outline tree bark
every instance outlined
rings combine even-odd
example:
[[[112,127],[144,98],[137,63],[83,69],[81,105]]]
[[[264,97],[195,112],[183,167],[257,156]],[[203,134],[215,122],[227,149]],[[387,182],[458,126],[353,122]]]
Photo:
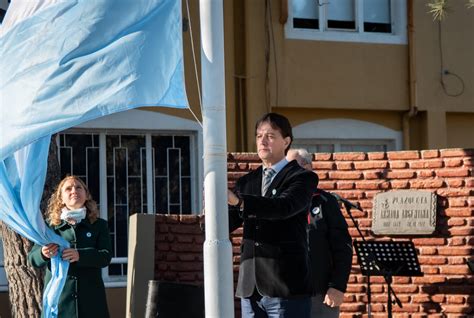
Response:
[[[0,234],[3,241],[4,251],[4,263],[9,289],[9,296],[11,307],[12,317],[19,318],[36,317],[40,317],[42,305],[43,275],[43,270],[38,270],[32,267],[27,264],[27,254],[31,250],[33,243],[14,232],[10,229],[2,222],[0,222]],[[52,136],[48,159],[48,167],[45,185],[40,208],[44,212],[46,208],[48,200],[60,180],[60,168],[58,158],[58,150],[55,136]]]

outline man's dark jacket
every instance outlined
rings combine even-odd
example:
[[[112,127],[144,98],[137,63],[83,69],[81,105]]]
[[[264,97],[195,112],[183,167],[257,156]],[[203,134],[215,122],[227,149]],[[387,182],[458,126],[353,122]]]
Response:
[[[260,295],[287,298],[306,296],[310,295],[310,282],[309,259],[307,240],[307,217],[312,195],[316,190],[318,180],[317,175],[300,167],[296,161],[291,161],[276,175],[264,196],[261,195],[262,173],[262,166],[242,177],[237,181],[235,190],[238,196],[242,198],[244,203],[243,211],[231,208],[229,212],[229,220],[230,232],[243,225],[243,239],[241,245],[241,261],[236,296],[241,297],[250,297],[256,288]]]
[[[329,193],[322,190],[318,189],[313,196],[310,212],[310,223],[308,226],[308,231],[310,252],[313,294],[325,294],[329,286],[345,293],[352,264],[352,240],[348,231],[348,226],[343,216],[336,198]]]

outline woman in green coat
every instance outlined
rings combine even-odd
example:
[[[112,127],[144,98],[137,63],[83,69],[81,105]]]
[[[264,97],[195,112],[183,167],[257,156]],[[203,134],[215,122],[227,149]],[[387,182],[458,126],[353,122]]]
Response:
[[[60,256],[64,260],[70,262],[67,279],[59,300],[58,313],[58,318],[70,318],[74,317],[85,318],[100,318],[109,317],[103,280],[101,274],[101,269],[109,265],[111,260],[111,242],[107,222],[99,218],[97,206],[93,200],[87,187],[80,178],[73,176],[68,176],[61,181],[48,203],[47,216],[47,222],[52,229],[70,243],[70,248],[64,249]],[[29,262],[35,267],[39,268],[47,266],[45,277],[45,287],[51,278],[50,265],[50,259],[56,256],[59,251],[57,244],[50,243],[44,246],[34,245],[28,256]]]

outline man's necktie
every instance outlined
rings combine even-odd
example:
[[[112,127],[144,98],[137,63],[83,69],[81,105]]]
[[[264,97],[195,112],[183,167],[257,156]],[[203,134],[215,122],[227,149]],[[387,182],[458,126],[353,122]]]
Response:
[[[271,184],[272,178],[275,174],[275,170],[274,170],[271,168],[265,168],[263,172],[262,189],[262,195],[266,195],[265,194]]]

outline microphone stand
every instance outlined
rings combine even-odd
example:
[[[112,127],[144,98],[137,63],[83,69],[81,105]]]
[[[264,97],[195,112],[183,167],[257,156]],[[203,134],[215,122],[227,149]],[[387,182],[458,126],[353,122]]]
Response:
[[[342,202],[348,214],[360,236],[363,242],[367,242],[359,227],[351,212],[351,210],[352,206],[347,202],[342,201],[344,202]],[[367,310],[368,318],[372,318],[371,311],[371,288],[370,277],[370,273],[368,270],[367,275]]]
[[[378,264],[374,255],[370,251],[371,255],[371,263],[373,263],[374,267],[379,268],[383,272],[383,276],[388,286],[388,295],[387,304],[388,318],[392,318],[392,299],[391,295],[394,295],[395,301],[400,308],[402,308],[402,304],[396,295],[391,286],[392,280],[392,276],[390,271],[386,271],[381,264]],[[350,202],[341,201],[343,204],[349,216],[357,230],[363,242],[367,242],[351,212],[352,207]],[[367,301],[368,299],[367,310],[368,318],[372,318],[371,309],[371,290],[370,275],[370,271],[367,271]]]

